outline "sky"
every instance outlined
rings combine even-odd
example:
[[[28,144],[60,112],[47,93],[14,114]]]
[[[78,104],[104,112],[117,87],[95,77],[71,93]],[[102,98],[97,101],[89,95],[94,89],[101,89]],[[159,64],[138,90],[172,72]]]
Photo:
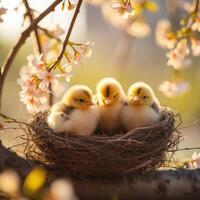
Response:
[[[0,39],[3,38],[6,43],[11,43],[17,39],[21,33],[23,20],[24,7],[20,6],[18,13],[12,10],[22,1],[18,0],[3,0],[1,4],[0,3],[0,7],[2,6],[6,8],[8,8],[8,14],[4,15],[3,20],[4,18],[4,23],[0,23]],[[52,28],[57,24],[59,24],[62,29],[67,30],[66,26],[67,27],[68,27],[71,20],[70,20],[73,14],[74,10],[70,11],[61,11],[61,5],[60,5],[56,8],[55,12],[46,17],[42,22],[42,25],[46,27]],[[76,22],[75,27],[73,31],[72,38],[86,39],[86,27],[87,29],[86,20],[86,9],[84,5],[83,6],[80,13],[78,19]],[[29,3],[32,8],[36,10],[41,12],[47,8],[53,1],[51,0],[29,0]],[[77,28],[82,31],[76,31]]]

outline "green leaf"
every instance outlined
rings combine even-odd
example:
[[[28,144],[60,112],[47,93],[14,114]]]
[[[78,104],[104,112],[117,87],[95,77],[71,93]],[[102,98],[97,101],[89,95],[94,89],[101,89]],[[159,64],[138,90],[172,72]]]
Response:
[[[145,4],[145,8],[151,12],[156,12],[158,9],[158,5],[153,1],[147,1]]]

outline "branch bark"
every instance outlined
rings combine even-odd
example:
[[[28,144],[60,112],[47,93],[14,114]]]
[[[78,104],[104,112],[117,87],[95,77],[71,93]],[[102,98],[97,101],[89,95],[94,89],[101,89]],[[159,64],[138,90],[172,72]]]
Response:
[[[125,199],[129,200],[136,199],[181,199],[185,198],[189,199],[194,198],[198,199],[200,194],[200,169],[192,170],[182,169],[177,170],[161,170],[149,175],[144,175],[137,178],[136,174],[132,176],[126,177],[114,177],[106,179],[91,177],[87,177],[87,179],[72,179],[73,183],[75,187],[75,191],[79,198],[80,199],[94,200],[111,199]],[[23,180],[27,174],[30,170],[37,166],[36,164],[26,160],[19,156],[14,152],[7,149],[0,143],[0,171],[1,171],[7,168],[11,168],[15,170],[20,176]],[[49,173],[50,177],[49,180],[51,181],[58,177]],[[63,177],[67,176],[63,172]]]
[[[63,1],[64,0],[56,0],[44,11],[35,19],[33,21],[30,25],[26,30],[22,32],[21,36],[14,47],[13,48],[9,53],[2,67],[1,66],[0,79],[0,109],[1,107],[2,93],[3,87],[5,80],[5,79],[14,60],[19,50],[29,36],[30,34],[35,28],[40,21],[47,15],[51,12],[55,10],[54,9],[59,3]]]
[[[37,25],[34,29],[35,36],[37,44],[38,50],[39,53],[42,54],[42,46],[40,41],[39,34],[37,29]],[[31,10],[31,9],[27,0],[23,0],[25,6],[27,11],[27,15],[29,16],[31,24],[34,20],[33,16]]]
[[[60,62],[65,52],[67,45],[69,41],[70,36],[72,31],[77,17],[80,10],[80,8],[82,4],[83,0],[79,0],[74,13],[73,17],[71,21],[70,26],[68,30],[67,34],[65,38],[61,52],[56,61],[51,67],[49,70],[50,70],[50,71],[54,69],[56,65]]]
[[[136,180],[134,175],[125,179],[119,180],[114,179],[110,180],[101,180],[95,179],[87,181],[84,180],[75,182],[75,189],[80,199],[95,200],[119,199],[120,200],[147,199],[151,199],[155,200],[162,199],[199,199],[200,191],[200,169],[194,170],[190,170],[182,169],[180,170],[166,170],[158,171],[151,175],[146,175],[137,179]]]
[[[12,168],[13,169],[19,174],[21,178],[24,178],[27,174],[34,166],[35,165],[31,162],[19,156],[14,152],[9,150],[5,147],[3,145],[0,140],[0,172],[8,168]]]
[[[194,8],[194,13],[197,13],[199,8],[199,0],[196,0],[195,9]]]

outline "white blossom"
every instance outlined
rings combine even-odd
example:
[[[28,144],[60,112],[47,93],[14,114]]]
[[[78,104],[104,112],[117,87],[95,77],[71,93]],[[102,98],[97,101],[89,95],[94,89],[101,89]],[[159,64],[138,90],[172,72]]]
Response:
[[[139,38],[143,38],[150,34],[151,30],[149,25],[147,23],[143,22],[135,21],[137,22],[134,22],[128,27],[127,32],[129,35]]]
[[[192,156],[192,158],[188,163],[188,168],[191,169],[200,169],[200,151],[199,153],[195,152],[194,152]]]
[[[53,199],[60,200],[70,200],[75,199],[74,189],[73,188],[72,183],[67,180],[63,179],[59,179],[55,181],[51,184],[50,189],[50,193],[53,198]]]
[[[191,45],[192,43],[191,48],[193,56],[199,56],[200,54],[200,40],[192,38],[191,41]]]
[[[192,25],[192,29],[193,31],[197,31],[200,32],[200,17],[196,17],[195,20],[195,21]]]
[[[132,7],[130,3],[124,4],[126,3],[121,2],[123,3],[114,3],[112,4],[112,8],[113,8],[115,12],[118,12],[116,13],[122,17],[122,18],[127,19],[131,16],[135,15],[134,14],[133,8]]]
[[[167,97],[171,98],[176,97],[180,95],[185,93],[189,88],[189,84],[186,82],[182,81],[172,82],[168,81],[164,81],[159,87],[159,90]]]
[[[172,49],[174,48],[176,43],[176,39],[172,33],[171,32],[171,25],[169,21],[165,19],[163,19],[159,21],[156,27],[155,35],[157,44],[164,48]]]
[[[167,64],[168,66],[172,66],[175,69],[181,69],[187,66],[191,63],[189,59],[188,60],[186,56],[188,56],[190,51],[188,46],[187,44],[187,40],[185,39],[183,39],[179,41],[175,49],[171,50],[167,53],[168,60]]]
[[[0,191],[8,194],[12,196],[12,195],[16,195],[16,193],[18,193],[20,186],[20,179],[16,173],[14,171],[10,170],[7,170],[3,172],[0,175]]]

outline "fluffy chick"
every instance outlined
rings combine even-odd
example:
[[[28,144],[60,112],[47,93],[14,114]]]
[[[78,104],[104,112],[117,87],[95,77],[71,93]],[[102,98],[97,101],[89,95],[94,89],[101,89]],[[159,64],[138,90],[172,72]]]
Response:
[[[118,129],[121,127],[120,121],[119,118],[119,114],[122,108],[124,103],[126,100],[126,96],[120,84],[116,79],[112,78],[103,78],[97,85],[97,89],[96,87],[97,93],[97,97],[99,106],[100,114],[100,120],[99,125],[100,129],[108,133],[113,133]]]
[[[138,82],[132,85],[131,85],[128,91],[128,105],[124,106],[121,112],[120,118],[122,123],[127,131],[129,131],[133,129],[133,128],[150,125],[156,122],[160,119],[160,113],[161,109],[160,104],[153,91],[150,86],[142,82]]]
[[[70,133],[76,135],[82,135],[84,136],[91,135],[94,131],[97,126],[99,117],[99,112],[96,106],[95,107],[92,101],[92,92],[87,86],[81,85],[75,85],[77,86],[72,86],[66,93],[63,98],[61,102],[59,102],[53,106],[47,120],[50,127],[57,132],[65,132]]]

